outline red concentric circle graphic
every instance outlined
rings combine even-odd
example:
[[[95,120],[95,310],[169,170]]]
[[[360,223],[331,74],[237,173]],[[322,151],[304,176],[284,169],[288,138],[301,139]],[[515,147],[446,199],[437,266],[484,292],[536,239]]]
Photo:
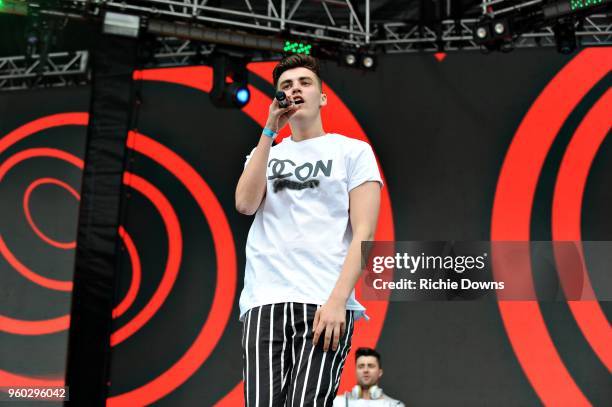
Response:
[[[205,361],[215,348],[225,329],[231,313],[236,287],[236,257],[233,236],[223,209],[213,192],[197,172],[175,153],[151,138],[135,132],[130,132],[128,138],[128,146],[155,161],[176,177],[192,195],[207,221],[213,237],[217,267],[217,280],[212,305],[206,320],[194,342],[178,361],[161,375],[140,387],[126,393],[111,397],[107,401],[107,406],[129,406],[150,404],[170,393],[188,379]]]
[[[507,152],[498,180],[492,214],[491,241],[529,241],[531,214],[536,186],[549,149],[566,119],[591,88],[610,72],[612,65],[612,52],[604,48],[591,48],[581,52],[564,67],[546,87],[533,104],[521,123]],[[585,406],[590,404],[567,370],[556,349],[547,329],[537,301],[499,301],[499,309],[509,339],[517,358],[533,388],[545,405],[560,405]],[[599,349],[599,343],[610,335],[610,327],[600,327],[605,319],[597,303],[569,303],[571,310],[586,338],[605,364],[609,367],[608,353]],[[558,212],[564,198],[563,188],[567,177],[561,172],[562,177],[555,190],[555,205]],[[574,139],[583,139],[578,131],[567,149],[564,164],[575,153],[584,158],[576,146]],[[564,228],[558,218],[553,218],[555,239],[570,236],[560,233],[559,227]],[[571,238],[580,237],[570,223]],[[583,125],[588,126],[587,120],[598,119],[590,114],[584,120]],[[575,203],[571,216],[577,216]],[[531,270],[530,264],[524,264],[526,270]],[[528,252],[523,258],[529,259]]]
[[[46,236],[36,225],[32,217],[29,206],[30,196],[35,189],[41,185],[56,185],[66,190],[79,201],[79,195],[77,191],[65,182],[52,178],[45,177],[45,178],[38,179],[31,183],[26,190],[23,200],[23,209],[28,222],[36,234],[44,241],[52,246],[62,249],[72,249],[76,247],[76,241],[68,242],[60,242]]]
[[[204,325],[200,334],[186,354],[170,369],[149,383],[128,393],[109,399],[109,404],[127,405],[148,404],[164,396],[186,380],[204,361],[216,345],[229,318],[236,285],[236,270],[233,238],[226,218],[218,201],[208,186],[192,168],[172,151],[143,135],[131,132],[128,139],[128,146],[136,151],[149,157],[172,173],[191,193],[208,221],[214,238],[217,263],[218,282],[210,314]],[[178,234],[168,239],[175,248],[169,251],[167,268],[160,286],[149,302],[138,316],[115,333],[119,335],[112,338],[115,344],[124,340],[145,324],[161,305],[171,289],[176,275],[172,270],[180,264],[181,245],[180,226],[171,206],[159,191],[145,180],[135,175],[126,173],[123,181],[152,200],[162,217],[169,232]],[[65,113],[42,118],[22,126],[0,140],[0,153],[12,145],[34,133],[53,127],[69,125],[87,125],[88,117],[87,113]],[[31,335],[57,332],[67,328],[69,323],[69,316],[42,321],[21,321],[1,316],[0,326],[11,333]],[[59,150],[42,148],[22,151],[7,159],[0,168],[0,180],[9,169],[24,159],[43,156],[62,159],[82,169],[82,161],[68,153]],[[134,272],[131,285],[125,298],[115,309],[113,314],[117,316],[126,310],[135,297],[140,280],[140,262],[132,240],[124,229],[120,228],[119,232],[131,257]],[[0,385],[61,385],[64,379],[37,379],[0,370]],[[5,257],[15,257],[3,250]],[[7,248],[0,236],[1,247]],[[33,280],[45,281],[39,276]],[[221,252],[222,246],[225,251],[225,257]],[[31,272],[27,277],[36,275]]]
[[[27,321],[1,316],[0,315],[1,329],[9,333],[25,335],[37,335],[55,333],[69,328],[69,316],[65,315],[57,318],[35,321]],[[25,160],[38,157],[56,158],[68,162],[80,169],[84,168],[82,160],[71,154],[60,150],[48,148],[33,148],[16,153],[0,165],[0,181],[12,167]],[[36,274],[24,265],[14,256],[0,235],[0,252],[17,271],[30,280],[44,287],[66,291],[72,291],[72,282],[67,282],[50,279]],[[132,282],[128,295],[115,309],[114,313],[123,313],[129,303],[133,302],[136,295],[134,283],[139,283],[141,270],[139,256],[128,233],[121,226],[120,235],[124,240],[130,256],[133,273]],[[154,194],[147,190],[155,203],[161,199]],[[136,188],[142,186],[138,184]]]
[[[610,132],[612,125],[612,90],[608,90],[600,100],[592,107],[579,126],[568,146],[560,166],[553,197],[552,226],[552,235],[554,241],[581,241],[581,224],[582,202],[588,174],[599,147]],[[592,286],[588,277],[588,273],[584,273],[583,301],[569,301],[568,305],[577,323],[591,347],[608,370],[612,372],[612,330],[608,321],[600,306]],[[560,270],[564,264],[557,258],[557,265]],[[586,264],[582,267],[586,271]]]
[[[146,305],[131,320],[111,334],[111,346],[115,346],[128,338],[144,326],[161,307],[171,291],[179,271],[183,248],[182,234],[178,218],[169,200],[152,184],[139,176],[129,173],[125,173],[123,182],[145,196],[152,202],[162,218],[168,238],[167,259],[162,278],[156,290]]]
[[[124,298],[115,308],[112,313],[113,318],[117,318],[127,311],[134,301],[137,295],[140,285],[142,277],[142,272],[140,258],[136,247],[132,239],[123,226],[119,226],[119,234],[125,246],[131,261],[132,274],[130,286]]]
[[[34,148],[21,151],[11,156],[0,165],[0,181],[4,180],[5,174],[16,165],[26,160],[38,157],[44,157],[60,159],[82,169],[82,160],[71,154],[59,150],[47,148]],[[31,270],[19,261],[11,252],[1,235],[0,236],[0,252],[7,260],[12,267],[26,278],[43,287],[54,290],[65,291],[72,291],[72,282],[53,279],[39,275]],[[62,330],[68,328],[68,321],[64,317],[53,320],[56,322],[47,325],[47,329],[53,329]],[[0,325],[4,329],[13,329],[17,330],[23,334],[28,331],[23,329],[18,329],[14,323]],[[36,335],[41,334],[39,330],[34,330],[32,335]],[[10,138],[15,132],[19,133],[19,129],[5,137]],[[0,154],[2,151],[2,140],[0,140]],[[46,333],[58,332],[55,330],[43,332]]]

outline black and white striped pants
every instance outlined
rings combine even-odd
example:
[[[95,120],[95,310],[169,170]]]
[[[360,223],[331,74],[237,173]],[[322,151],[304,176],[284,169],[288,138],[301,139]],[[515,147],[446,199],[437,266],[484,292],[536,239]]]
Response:
[[[320,338],[316,347],[312,346],[313,333],[312,326],[317,305],[297,303],[278,303],[252,308],[245,314],[242,337],[244,393],[247,407],[272,407],[293,406],[323,407],[332,406],[338,387],[344,363],[350,349],[354,323],[353,311],[347,311],[345,333],[340,339],[337,351],[323,352],[323,337]]]

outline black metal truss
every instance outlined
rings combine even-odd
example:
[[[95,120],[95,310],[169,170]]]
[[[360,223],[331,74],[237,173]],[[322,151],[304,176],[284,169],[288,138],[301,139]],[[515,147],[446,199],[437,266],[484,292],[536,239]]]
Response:
[[[385,53],[434,52],[445,51],[470,50],[480,50],[481,46],[476,43],[473,38],[473,29],[480,19],[463,19],[461,20],[445,20],[437,24],[428,26],[400,22],[383,24],[374,32],[385,38],[372,41],[372,43],[383,47]],[[609,15],[597,14],[586,17],[579,21],[575,22],[576,36],[581,46],[599,46],[612,45],[612,20]],[[553,29],[551,25],[544,25],[517,35],[512,44],[513,48],[553,47],[556,45]]]
[[[48,54],[42,64],[40,55],[34,55],[29,58],[25,56],[0,57],[0,90],[10,90],[25,89],[38,86],[44,86],[55,87],[79,84],[83,84],[88,82],[88,51],[77,51],[75,52],[57,52]]]
[[[544,0],[528,0],[520,2],[508,0],[485,0],[472,2],[465,18],[427,21],[417,16],[419,9],[397,9],[393,19],[387,7],[382,20],[384,0],[120,0],[38,0],[37,5],[39,15],[89,20],[98,25],[104,10],[140,16],[149,33],[157,37],[149,66],[176,66],[203,63],[214,48],[230,37],[243,41],[244,53],[254,53],[256,59],[281,57],[277,44],[284,39],[311,40],[328,58],[350,49],[383,53],[439,52],[482,49],[473,39],[474,26],[483,18],[511,18],[542,8]],[[0,57],[0,90],[21,89],[37,85],[60,86],[87,81],[87,51],[49,53],[41,62],[39,55]],[[582,16],[574,21],[579,46],[597,46],[612,45],[612,19],[609,13]],[[514,35],[511,46],[515,48],[554,47],[556,43],[553,28],[554,21],[540,21]],[[452,0],[439,0],[439,15],[451,15]],[[266,49],[267,43],[271,44],[267,54],[257,53],[256,49]],[[419,3],[396,0],[398,4]],[[251,50],[246,44],[257,44]],[[4,0],[15,4],[20,0]]]

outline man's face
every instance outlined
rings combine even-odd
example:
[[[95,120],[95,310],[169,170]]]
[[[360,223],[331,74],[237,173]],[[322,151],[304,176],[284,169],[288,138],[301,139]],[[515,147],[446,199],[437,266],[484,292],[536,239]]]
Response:
[[[356,361],[356,369],[357,381],[360,386],[364,388],[368,388],[374,385],[377,385],[383,372],[378,363],[378,359],[374,356],[360,356]]]
[[[278,89],[284,91],[288,98],[294,102],[299,101],[304,102],[298,105],[298,109],[290,120],[302,120],[310,118],[315,118],[319,115],[321,106],[325,106],[327,103],[326,95],[321,92],[316,74],[308,69],[303,67],[293,68],[282,73],[278,81]]]

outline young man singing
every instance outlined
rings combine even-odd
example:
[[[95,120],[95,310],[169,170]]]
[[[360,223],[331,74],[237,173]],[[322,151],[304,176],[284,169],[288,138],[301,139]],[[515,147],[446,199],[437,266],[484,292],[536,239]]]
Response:
[[[321,110],[327,103],[327,96],[323,93],[317,60],[309,56],[295,55],[283,59],[273,70],[274,87],[284,92],[291,104],[283,109],[275,98],[270,106],[267,122],[257,145],[248,157],[236,189],[236,208],[241,214],[256,215],[247,238],[245,280],[240,299],[240,318],[243,322],[243,371],[246,406],[331,406],[335,397],[345,359],[349,351],[355,320],[364,316],[365,308],[355,300],[354,287],[360,275],[361,241],[373,239],[378,215],[382,182],[373,152],[367,143],[337,134],[328,134],[322,129]],[[271,146],[275,136],[289,122],[292,134],[276,146]]]

